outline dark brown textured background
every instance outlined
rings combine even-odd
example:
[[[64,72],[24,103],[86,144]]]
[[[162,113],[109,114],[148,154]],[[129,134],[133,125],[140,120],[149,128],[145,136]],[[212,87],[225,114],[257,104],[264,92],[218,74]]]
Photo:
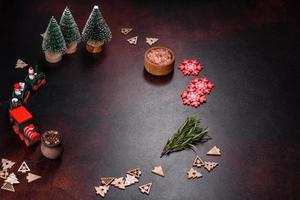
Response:
[[[123,191],[111,187],[105,199],[154,199],[158,200],[235,199],[299,199],[299,88],[299,27],[297,9],[291,2],[280,0],[236,2],[236,1],[115,1],[9,1],[0,3],[1,29],[0,118],[0,158],[11,159],[17,163],[11,171],[16,173],[22,184],[15,185],[15,193],[0,190],[0,199],[64,200],[73,199],[102,199],[94,194],[94,186],[99,184],[100,176],[124,176],[128,169],[139,167],[144,171],[139,184],[154,182],[151,193],[148,197],[140,193],[135,185]],[[60,130],[64,138],[65,152],[60,160],[53,161],[42,158],[39,148],[26,148],[11,130],[7,114],[7,102],[11,95],[13,82],[24,80],[26,70],[14,70],[14,64],[18,57],[31,64],[40,64],[47,74],[47,85],[31,98],[28,108],[34,116],[38,129],[41,133],[50,129]],[[60,64],[50,65],[45,62],[41,50],[41,38],[39,34],[45,30],[49,19],[53,14],[58,20],[65,6],[69,6],[81,30],[94,4],[98,4],[112,31],[113,38],[105,52],[99,55],[89,55],[82,46],[75,55],[66,55]],[[185,77],[176,69],[172,75],[162,78],[152,77],[143,71],[143,54],[149,48],[144,41],[146,36],[159,37],[158,44],[172,48],[176,55],[176,67],[183,58],[199,59],[205,67],[199,76],[207,76],[215,85],[207,103],[197,109],[182,105],[180,95],[192,77]],[[194,153],[190,151],[175,153],[160,160],[159,156],[166,141],[176,130],[188,115],[194,115],[202,119],[202,125],[209,128],[209,132],[213,140],[198,146],[201,157],[205,160],[217,161],[221,164],[209,174],[203,169],[199,169],[204,177],[198,180],[187,180],[185,174],[194,159]],[[23,159],[27,162],[32,172],[44,177],[40,180],[27,185],[25,175],[16,172]],[[167,177],[163,178],[151,174],[150,171],[154,165],[163,165]],[[204,154],[214,145],[218,145],[222,151],[222,157],[208,157]],[[125,40],[137,34],[139,38],[137,46],[130,46]],[[129,26],[135,29],[127,36],[121,35],[119,28]]]

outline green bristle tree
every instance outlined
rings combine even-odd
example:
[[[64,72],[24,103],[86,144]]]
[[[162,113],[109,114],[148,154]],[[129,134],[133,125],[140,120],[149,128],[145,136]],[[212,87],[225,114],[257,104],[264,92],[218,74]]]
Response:
[[[91,41],[98,42],[96,41],[104,42],[108,42],[111,40],[112,36],[111,32],[107,24],[100,11],[98,6],[94,6],[94,7],[90,15],[82,32],[82,37],[83,41],[88,42],[86,41]]]
[[[78,42],[80,39],[80,33],[77,25],[68,7],[66,7],[61,17],[60,21],[60,25],[61,31],[64,37],[66,45],[68,46],[69,45],[73,42]]]

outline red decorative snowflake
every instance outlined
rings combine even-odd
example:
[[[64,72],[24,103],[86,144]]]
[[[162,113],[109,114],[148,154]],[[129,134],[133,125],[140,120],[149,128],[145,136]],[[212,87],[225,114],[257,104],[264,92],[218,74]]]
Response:
[[[194,75],[194,76],[198,75],[203,68],[200,63],[196,60],[183,60],[181,64],[178,67],[178,69],[182,71],[182,72],[185,76],[190,75]]]
[[[206,98],[205,95],[203,95],[197,92],[193,91],[185,91],[181,94],[182,100],[184,105],[190,105],[194,107],[196,107],[201,106],[199,105],[206,102]]]
[[[188,88],[188,89],[181,94],[181,97],[184,105],[189,105],[195,107],[197,107],[206,102],[206,95],[208,95],[211,91],[214,86],[215,85],[206,78],[204,77],[202,78],[195,78],[189,83]]]
[[[201,94],[204,95],[209,94],[213,88],[214,86],[215,85],[211,82],[205,77],[201,78],[197,78],[191,79],[193,80],[189,83],[188,87],[188,91],[196,91]]]

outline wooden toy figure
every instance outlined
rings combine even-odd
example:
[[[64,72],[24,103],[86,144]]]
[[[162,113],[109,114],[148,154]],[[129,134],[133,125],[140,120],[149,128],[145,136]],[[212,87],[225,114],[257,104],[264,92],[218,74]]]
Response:
[[[30,91],[27,85],[23,82],[18,82],[20,83],[15,83],[14,86],[14,92],[13,90],[12,98],[16,98],[22,105],[26,105],[30,96]]]
[[[34,91],[37,91],[40,87],[46,83],[46,78],[45,74],[41,71],[40,72],[39,68],[37,64],[34,69],[31,67],[28,68],[28,74],[25,79],[26,84]]]
[[[40,134],[36,132],[35,128],[32,122],[33,117],[32,116],[27,109],[23,106],[19,106],[19,107],[9,110],[10,119],[12,123],[13,129],[13,130],[20,138],[22,140],[25,142],[26,146],[30,146],[35,144],[39,142],[40,140]]]

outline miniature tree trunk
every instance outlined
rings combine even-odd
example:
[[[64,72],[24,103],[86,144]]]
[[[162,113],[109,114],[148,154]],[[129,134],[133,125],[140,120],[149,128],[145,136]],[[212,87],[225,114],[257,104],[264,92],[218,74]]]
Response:
[[[66,46],[65,53],[70,54],[75,53],[77,49],[77,45],[80,39],[80,33],[77,25],[68,7],[66,7],[61,17],[60,22],[60,27],[65,40]]]
[[[56,63],[60,61],[65,50],[66,46],[65,41],[63,37],[62,33],[58,24],[54,17],[51,18],[44,36],[42,46],[43,52],[44,50],[46,60],[51,63]]]
[[[94,6],[94,7],[87,21],[82,33],[82,38],[86,43],[86,50],[92,53],[97,53],[101,52],[104,48],[104,44],[110,41],[112,37],[111,31],[110,30],[107,24],[100,11],[98,6]]]

